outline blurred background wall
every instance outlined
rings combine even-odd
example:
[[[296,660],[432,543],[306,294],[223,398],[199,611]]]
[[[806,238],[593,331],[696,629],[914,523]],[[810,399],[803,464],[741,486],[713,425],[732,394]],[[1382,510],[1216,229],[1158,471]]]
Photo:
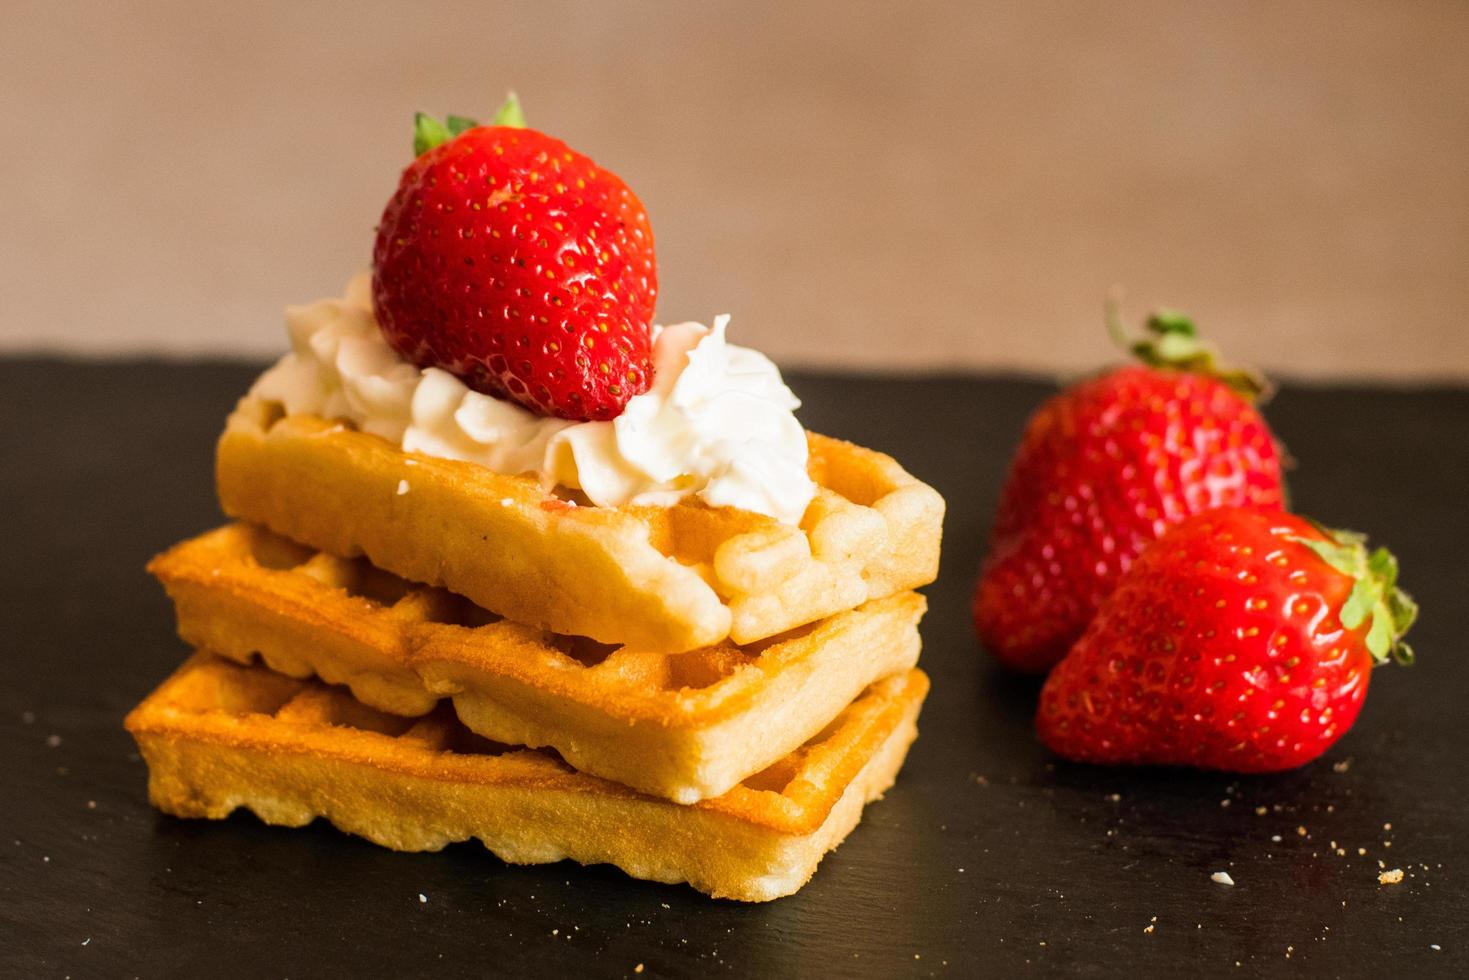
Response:
[[[593,2],[250,3],[5,0],[0,64],[0,349],[265,355],[283,347],[282,306],[333,293],[368,260],[375,221],[409,155],[412,110],[490,114],[508,87],[519,90],[532,125],[558,135],[625,177],[649,207],[658,241],[663,321],[734,313],[734,336],[791,364],[884,368],[1085,369],[1108,355],[1099,308],[1110,284],[1126,284],[1130,320],[1159,302],[1186,308],[1232,356],[1300,376],[1469,379],[1469,2],[1283,2],[621,3]]]

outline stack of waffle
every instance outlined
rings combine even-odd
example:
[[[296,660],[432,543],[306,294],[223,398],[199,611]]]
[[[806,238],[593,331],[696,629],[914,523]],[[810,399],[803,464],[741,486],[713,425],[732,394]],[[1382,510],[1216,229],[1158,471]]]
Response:
[[[378,437],[247,397],[231,417],[218,447],[217,490],[233,523],[173,547],[149,566],[175,602],[180,636],[198,650],[126,720],[149,766],[151,801],[178,816],[220,818],[243,806],[270,823],[299,827],[318,817],[391,849],[430,850],[473,837],[510,863],[609,862],[640,878],[687,883],[714,896],[759,901],[793,893],[858,822],[864,805],[891,785],[907,751],[929,681],[916,667],[924,599],[910,590],[932,581],[937,567],[943,500],[884,455],[812,434],[810,471],[820,490],[798,528],[746,512],[687,503],[665,508],[598,508],[543,492],[531,478],[502,476],[474,464],[405,453]]]

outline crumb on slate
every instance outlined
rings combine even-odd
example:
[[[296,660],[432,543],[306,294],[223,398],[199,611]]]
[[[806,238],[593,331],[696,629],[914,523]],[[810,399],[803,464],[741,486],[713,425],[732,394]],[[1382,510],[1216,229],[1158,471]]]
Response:
[[[1231,876],[1225,871],[1213,872],[1210,877],[1213,882],[1224,885],[1233,886],[1235,883]]]
[[[1404,878],[1404,873],[1402,868],[1379,872],[1378,877],[1379,883],[1383,885],[1398,884],[1402,882]]]

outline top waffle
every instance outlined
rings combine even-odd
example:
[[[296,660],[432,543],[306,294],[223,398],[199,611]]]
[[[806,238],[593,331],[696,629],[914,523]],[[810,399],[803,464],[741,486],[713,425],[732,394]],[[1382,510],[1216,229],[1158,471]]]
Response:
[[[407,453],[378,437],[315,416],[284,415],[279,405],[248,396],[230,417],[217,449],[218,490],[224,511],[340,557],[367,556],[375,566],[408,579],[450,589],[507,618],[557,632],[674,653],[730,640],[747,644],[935,579],[944,504],[937,492],[911,476],[889,456],[811,433],[810,473],[819,490],[797,528],[751,512],[687,502],[670,507],[594,508],[543,492],[533,477],[500,475],[476,464]]]

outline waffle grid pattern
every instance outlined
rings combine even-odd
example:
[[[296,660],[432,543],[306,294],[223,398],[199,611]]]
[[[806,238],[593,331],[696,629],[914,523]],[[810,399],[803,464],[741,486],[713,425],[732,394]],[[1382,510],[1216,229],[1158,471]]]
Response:
[[[689,883],[712,894],[757,901],[793,892],[808,879],[816,864],[856,823],[863,805],[890,785],[916,731],[914,721],[929,684],[919,670],[878,682],[796,752],[718,798],[683,807],[574,770],[552,752],[498,746],[467,730],[443,707],[415,720],[370,709],[339,689],[198,653],[140,704],[126,719],[150,767],[150,798],[161,810],[181,816],[219,818],[245,806],[270,823],[299,826],[324,816],[340,828],[398,850],[431,850],[475,836],[507,861],[526,864],[570,858],[586,863],[609,861],[640,877]]]
[[[367,556],[373,565],[414,581],[444,586],[510,619],[566,634],[666,651],[690,650],[732,638],[737,644],[761,640],[876,598],[923,586],[936,577],[944,501],[886,455],[811,433],[810,473],[820,489],[798,528],[758,514],[688,502],[669,507],[580,507],[573,494],[548,494],[530,477],[500,475],[471,463],[408,454],[380,438],[322,418],[283,415],[279,405],[246,397],[230,417],[217,449],[217,484],[225,513],[342,557]]]
[[[504,741],[558,748],[578,767],[684,803],[721,793],[750,773],[788,753],[874,680],[913,668],[920,646],[916,624],[926,605],[920,595],[904,592],[749,647],[720,646],[671,655],[559,636],[503,620],[446,591],[408,583],[359,559],[341,559],[296,544],[261,528],[235,523],[182,543],[150,564],[176,602],[181,636],[192,645],[247,664],[260,655],[271,668],[292,677],[318,676],[349,687],[358,700],[385,711],[410,716],[431,712],[441,695],[455,698],[461,716],[472,728]]]

